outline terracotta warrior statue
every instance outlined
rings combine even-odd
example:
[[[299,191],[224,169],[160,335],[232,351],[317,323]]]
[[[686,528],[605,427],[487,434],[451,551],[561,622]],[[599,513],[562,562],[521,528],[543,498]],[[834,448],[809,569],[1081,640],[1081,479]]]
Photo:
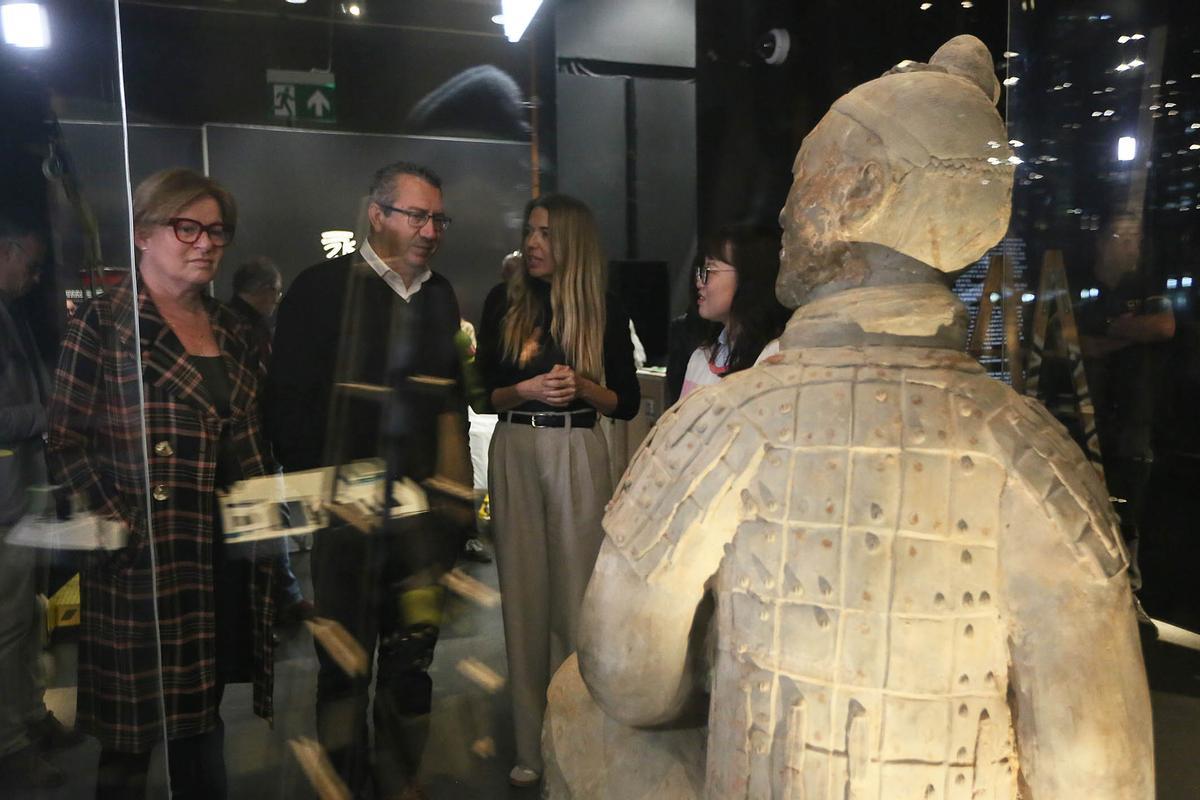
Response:
[[[627,471],[605,518],[606,538],[585,599],[578,657],[555,680],[544,738],[552,797],[771,798],[906,800],[1150,800],[1154,797],[1150,704],[1121,540],[1104,485],[1065,432],[1040,405],[990,378],[964,351],[968,317],[942,276],[971,264],[1004,235],[1008,222],[1013,173],[990,55],[978,39],[961,35],[940,48],[927,64],[907,62],[841,97],[802,144],[781,221],[785,229],[778,297],[797,309],[783,337],[781,355],[690,396],[661,420]],[[706,746],[667,726],[705,688],[709,693]],[[598,723],[606,733],[589,738],[579,727]]]

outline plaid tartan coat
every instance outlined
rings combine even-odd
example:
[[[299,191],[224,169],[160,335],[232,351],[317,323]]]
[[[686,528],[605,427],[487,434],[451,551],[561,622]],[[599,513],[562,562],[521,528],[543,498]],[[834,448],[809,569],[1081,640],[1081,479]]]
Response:
[[[109,749],[144,753],[165,737],[173,740],[214,729],[218,716],[213,565],[216,466],[221,420],[184,348],[143,289],[135,309],[128,282],[83,307],[68,324],[49,408],[48,458],[57,480],[84,497],[88,507],[128,523],[132,536],[120,551],[90,553],[81,572],[81,616],[77,723]],[[220,302],[204,298],[231,385],[231,438],[245,477],[267,474],[277,469],[261,431],[257,394],[265,370],[245,324]],[[253,637],[254,711],[271,720],[273,592],[280,544],[273,541],[257,547],[243,544],[237,554],[255,559],[250,595]],[[143,447],[139,393],[144,393],[146,439]],[[136,362],[135,316],[140,324],[140,365]]]

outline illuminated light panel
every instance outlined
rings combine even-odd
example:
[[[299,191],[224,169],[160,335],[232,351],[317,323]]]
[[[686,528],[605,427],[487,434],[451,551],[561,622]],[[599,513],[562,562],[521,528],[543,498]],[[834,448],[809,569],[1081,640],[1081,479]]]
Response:
[[[0,6],[0,25],[3,29],[4,42],[16,47],[32,49],[40,49],[50,47],[50,33],[48,20],[45,8],[40,3],[12,3]]]
[[[513,43],[519,42],[531,22],[542,4],[542,0],[502,0],[502,7],[501,14],[493,17],[492,21],[503,26],[506,38]]]
[[[1012,76],[1004,79],[1002,83],[1006,86],[1014,86],[1019,82],[1019,78],[1015,76]]]
[[[1117,148],[1117,159],[1120,161],[1130,161],[1134,159],[1136,155],[1136,138],[1129,136],[1123,136],[1118,139]]]
[[[924,2],[919,5],[919,10],[923,11],[927,11],[934,5],[930,2]]]

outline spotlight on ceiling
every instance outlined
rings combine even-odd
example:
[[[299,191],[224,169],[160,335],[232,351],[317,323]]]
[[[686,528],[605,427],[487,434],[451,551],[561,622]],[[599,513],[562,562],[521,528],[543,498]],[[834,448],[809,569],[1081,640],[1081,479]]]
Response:
[[[307,0],[285,0],[289,4],[301,5],[307,3]]]
[[[542,0],[502,0],[501,7],[501,14],[492,17],[493,22],[503,26],[506,38],[511,42],[516,43],[520,40],[542,4]]]
[[[341,2],[340,7],[343,14],[357,18],[363,16],[363,4],[359,2]]]
[[[0,6],[0,24],[5,42],[16,47],[35,49],[48,47],[50,43],[49,24],[45,8],[39,3],[25,2],[27,3],[11,3]]]

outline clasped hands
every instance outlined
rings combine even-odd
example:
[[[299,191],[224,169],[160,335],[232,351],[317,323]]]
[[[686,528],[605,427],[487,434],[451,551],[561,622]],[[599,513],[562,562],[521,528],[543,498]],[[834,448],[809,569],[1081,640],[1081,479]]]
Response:
[[[540,402],[555,407],[565,407],[584,394],[584,388],[589,381],[577,375],[571,366],[557,363],[550,371],[521,382],[517,388],[522,399]]]

